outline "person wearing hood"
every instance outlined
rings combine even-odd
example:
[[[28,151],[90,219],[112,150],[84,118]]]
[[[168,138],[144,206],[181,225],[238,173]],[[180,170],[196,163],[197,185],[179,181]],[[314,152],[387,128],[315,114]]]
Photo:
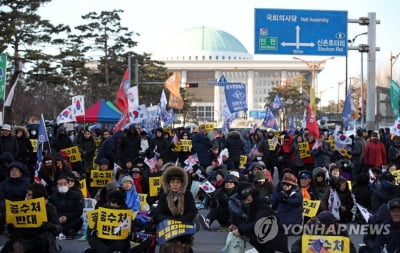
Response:
[[[18,155],[15,159],[23,162],[28,167],[32,178],[33,178],[33,166],[33,162],[32,164],[33,158],[33,148],[30,140],[29,139],[29,135],[28,131],[25,127],[21,126],[15,126],[13,130],[14,136],[16,137],[18,145]]]
[[[371,198],[371,209],[374,214],[383,203],[386,203],[395,198],[399,198],[400,196],[400,187],[396,185],[395,184],[395,177],[389,172],[384,172],[380,175],[379,180],[381,184],[381,187],[373,192]]]
[[[155,210],[153,218],[156,224],[160,223],[162,221],[171,219],[180,221],[183,223],[192,223],[197,213],[194,198],[190,191],[187,190],[188,180],[188,176],[183,168],[176,166],[170,166],[164,171],[162,179],[162,187],[163,191],[160,195],[158,205]],[[174,238],[174,239],[185,245],[192,245],[193,241],[192,235],[184,235]],[[162,247],[160,251],[162,252]]]
[[[262,170],[257,170],[254,175],[254,187],[260,192],[260,196],[269,200],[274,190],[274,186],[273,185],[267,178],[265,174]]]
[[[321,134],[319,139],[317,140],[313,146],[310,151],[312,156],[313,156],[314,162],[314,166],[317,167],[327,167],[331,162],[332,158],[334,154],[330,145],[326,140],[327,137],[323,134]]]
[[[364,153],[364,163],[368,168],[375,167],[382,167],[382,165],[386,165],[387,163],[387,156],[386,149],[383,143],[379,141],[378,133],[374,132],[371,137],[371,141],[367,143]]]
[[[27,174],[27,169],[24,163],[18,161],[14,161],[7,167],[8,173],[8,178],[0,184],[0,212],[5,215],[5,200],[16,201],[20,201],[25,199],[28,188],[30,184],[28,179],[24,176]],[[3,214],[0,219],[0,231],[4,230],[4,220],[5,216]]]
[[[6,124],[4,124],[1,128],[0,147],[0,151],[3,152],[11,152],[14,158],[18,157],[19,149],[18,143],[16,137],[12,135],[12,130],[10,125]]]
[[[224,179],[224,186],[216,190],[211,199],[210,200],[210,210],[206,217],[199,215],[198,219],[203,229],[208,230],[213,222],[214,222],[216,219],[221,226],[229,226],[229,209],[228,202],[230,197],[234,195],[237,191],[239,181],[238,177],[231,174],[227,174]]]
[[[352,211],[354,204],[353,198],[346,179],[341,177],[337,180],[337,181],[335,189],[339,198],[340,202],[339,212],[340,218],[339,222],[342,223],[348,223],[352,221],[353,214]]]
[[[127,175],[129,176],[124,176],[121,180],[121,189],[125,192],[126,196],[126,202],[125,202],[128,208],[129,208],[134,212],[139,211],[140,209],[140,203],[139,196],[134,185],[134,182],[131,176]]]
[[[200,165],[204,168],[206,168],[211,165],[212,159],[210,153],[211,148],[213,147],[211,142],[209,138],[207,137],[205,133],[206,133],[205,129],[202,125],[198,128],[198,132],[192,135],[192,145],[193,149],[192,149],[194,153],[197,153]]]
[[[167,155],[170,149],[170,142],[165,138],[164,137],[164,132],[162,128],[157,128],[155,131],[155,135],[153,139],[151,139],[149,150],[153,150],[158,156],[164,159],[167,159]]]
[[[65,127],[64,126],[60,126],[57,130],[57,133],[55,138],[53,141],[52,147],[53,147],[55,152],[60,152],[60,150],[71,147],[73,146],[73,142],[71,140],[67,135],[67,132]]]
[[[57,210],[59,223],[60,223],[62,227],[62,232],[58,235],[59,240],[66,239],[66,236],[70,236],[80,230],[82,226],[83,222],[82,215],[84,206],[84,202],[81,194],[80,194],[75,191],[69,190],[68,184],[68,180],[65,176],[61,176],[57,181],[57,191],[52,194],[49,198],[49,202],[55,206]]]
[[[279,145],[278,149],[277,150],[277,163],[278,167],[279,177],[281,177],[282,170],[286,168],[292,168],[293,163],[294,153],[292,149],[291,149],[293,141],[292,136],[288,134],[285,134],[284,136],[282,145]]]
[[[288,239],[284,232],[281,222],[273,210],[268,205],[264,198],[260,196],[260,192],[253,186],[249,185],[243,185],[245,186],[240,188],[237,193],[230,198],[229,203],[231,214],[232,217],[239,213],[234,213],[236,209],[241,214],[239,218],[231,217],[232,223],[229,228],[231,229],[234,236],[244,236],[248,238],[251,245],[259,252],[265,253],[280,252],[288,253]],[[262,226],[271,227],[268,229],[261,231]],[[270,238],[270,240],[261,240],[260,235],[262,234],[263,238]],[[265,220],[263,224],[257,227],[261,220]],[[277,234],[273,237],[269,235],[275,232]],[[265,234],[268,230],[270,234]]]
[[[327,171],[325,168],[319,167],[317,167],[313,170],[312,175],[313,179],[312,180],[312,186],[314,189],[317,195],[318,200],[319,199],[322,199],[326,191],[328,190],[329,186],[326,177]]]
[[[287,225],[292,224],[302,224],[303,216],[303,197],[298,188],[296,176],[290,173],[285,173],[280,183],[282,188],[276,188],[271,198],[271,203],[272,209],[276,210],[278,216],[282,223]]]
[[[242,129],[241,136],[242,136],[241,139],[243,143],[244,154],[246,154],[246,155],[250,153],[252,146],[252,134],[250,130],[248,130],[244,129],[243,131]]]
[[[128,159],[132,160],[139,156],[140,149],[141,145],[141,139],[138,133],[138,131],[134,125],[130,125],[128,129],[126,131],[126,136],[123,140],[121,144],[123,152],[123,158]]]
[[[351,156],[352,154],[351,160],[353,164],[352,176],[352,180],[355,181],[359,173],[364,172],[363,169],[364,154],[366,145],[366,141],[363,137],[363,130],[361,129],[357,129],[356,134],[354,138],[353,146],[351,152]]]
[[[118,161],[120,152],[121,152],[120,147],[119,147],[122,141],[122,140],[125,136],[125,132],[119,130],[110,137],[104,140],[104,141],[100,147],[97,155],[95,161],[96,164],[100,164],[101,159],[107,159],[109,162],[109,164],[113,164]]]
[[[225,142],[225,146],[228,150],[230,159],[233,160],[234,166],[236,170],[238,170],[240,166],[240,157],[241,155],[244,151],[244,146],[243,142],[241,138],[241,135],[239,131],[230,131]]]

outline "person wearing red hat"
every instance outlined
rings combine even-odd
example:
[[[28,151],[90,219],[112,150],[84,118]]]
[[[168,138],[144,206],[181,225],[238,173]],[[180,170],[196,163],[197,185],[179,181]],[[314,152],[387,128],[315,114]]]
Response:
[[[303,198],[300,192],[297,184],[297,180],[296,176],[290,173],[285,173],[280,183],[281,187],[277,187],[273,194],[271,198],[272,208],[277,211],[277,214],[283,224],[301,224],[303,220],[303,215],[302,217],[303,209]]]

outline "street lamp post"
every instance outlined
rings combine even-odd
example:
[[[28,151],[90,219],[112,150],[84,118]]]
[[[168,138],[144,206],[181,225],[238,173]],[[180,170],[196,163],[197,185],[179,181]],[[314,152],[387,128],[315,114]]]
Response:
[[[310,91],[310,104],[314,111],[315,113],[315,98],[317,82],[317,75],[316,77],[317,72],[320,68],[320,66],[329,60],[334,59],[334,57],[330,57],[326,59],[317,62],[311,61],[313,62],[306,61],[302,59],[297,57],[293,57],[293,59],[301,61],[306,64],[312,76],[312,83]]]

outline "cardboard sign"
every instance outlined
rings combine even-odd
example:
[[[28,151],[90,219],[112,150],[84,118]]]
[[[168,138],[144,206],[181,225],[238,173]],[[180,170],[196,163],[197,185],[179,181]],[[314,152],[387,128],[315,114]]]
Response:
[[[343,147],[338,150],[339,152],[340,153],[344,156],[349,159],[351,159],[352,156],[350,152],[352,151],[348,148]]]
[[[78,146],[75,146],[68,148],[60,150],[60,151],[65,152],[68,156],[71,163],[74,163],[82,161],[81,154],[79,150]]]
[[[207,132],[213,131],[215,127],[216,126],[212,123],[207,123],[200,125],[203,126]]]
[[[105,187],[107,184],[108,183],[113,181],[113,171],[111,170],[91,170],[90,173],[90,178],[93,180],[90,182],[90,186],[93,187]]]
[[[88,194],[86,182],[86,179],[82,179],[79,181],[80,185],[80,189],[82,193],[82,194],[84,197],[88,197],[87,194]]]
[[[275,151],[276,147],[276,142],[273,141],[273,139],[268,139],[268,146],[270,151]]]
[[[97,139],[94,139],[97,149],[99,147],[101,142],[102,142],[102,139],[101,139],[95,138]]]
[[[147,200],[146,199],[148,194],[141,193],[137,194],[139,195],[140,205],[140,210],[142,210],[143,211],[147,204]]]
[[[176,220],[164,220],[158,224],[156,228],[157,236],[157,243],[158,245],[162,245],[166,242],[173,239],[178,236],[195,234],[196,232],[196,228],[194,224],[193,223],[189,224],[185,224],[180,221]]]
[[[395,183],[396,185],[400,185],[400,170],[394,170],[396,171],[391,171],[391,174],[395,176]]]
[[[242,169],[246,169],[246,166],[248,157],[245,155],[241,155],[240,158],[240,163],[239,168]]]
[[[89,229],[94,229],[97,222],[98,216],[98,209],[94,209],[96,210],[90,210],[86,212],[87,220],[87,222]]]
[[[38,144],[38,140],[36,139],[30,139],[31,144],[33,149],[33,152],[36,153],[37,152]]]
[[[19,228],[36,228],[41,226],[43,222],[47,222],[46,201],[43,197],[39,198],[21,201],[13,201],[5,200],[6,220],[6,224],[13,224],[14,227]]]
[[[157,176],[159,177],[149,177],[149,191],[150,197],[154,197],[158,196],[160,188],[161,188],[161,176]]]
[[[303,199],[303,216],[311,217],[311,218],[316,216],[320,205],[321,200],[311,200],[304,198]]]
[[[330,145],[332,150],[335,150],[336,148],[336,144],[334,139],[328,139],[324,141],[330,144],[328,145]]]
[[[126,210],[104,208],[100,207],[98,210],[97,221],[96,228],[98,232],[98,237],[104,239],[116,240],[120,240],[128,238],[128,236],[131,230],[132,216],[132,211],[125,209]]]
[[[299,150],[300,154],[300,158],[302,159],[308,157],[310,157],[311,156],[309,148],[309,146],[308,142],[299,142],[298,145]]]
[[[192,142],[191,140],[187,140],[181,139],[179,142],[180,150],[178,151],[183,152],[191,152],[192,148]]]
[[[302,248],[301,252],[318,252],[341,253],[350,253],[350,242],[348,237],[340,236],[335,236],[315,235],[311,235],[303,234],[302,237]]]

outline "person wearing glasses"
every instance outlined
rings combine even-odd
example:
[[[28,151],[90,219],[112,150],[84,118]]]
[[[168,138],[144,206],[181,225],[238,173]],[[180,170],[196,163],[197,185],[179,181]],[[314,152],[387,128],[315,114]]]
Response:
[[[295,175],[289,173],[285,173],[280,183],[281,187],[277,187],[272,195],[271,199],[271,203],[272,209],[276,210],[278,216],[283,224],[289,225],[290,224],[302,224],[303,218],[302,216],[303,212],[303,197],[299,190],[297,183],[298,181]]]

